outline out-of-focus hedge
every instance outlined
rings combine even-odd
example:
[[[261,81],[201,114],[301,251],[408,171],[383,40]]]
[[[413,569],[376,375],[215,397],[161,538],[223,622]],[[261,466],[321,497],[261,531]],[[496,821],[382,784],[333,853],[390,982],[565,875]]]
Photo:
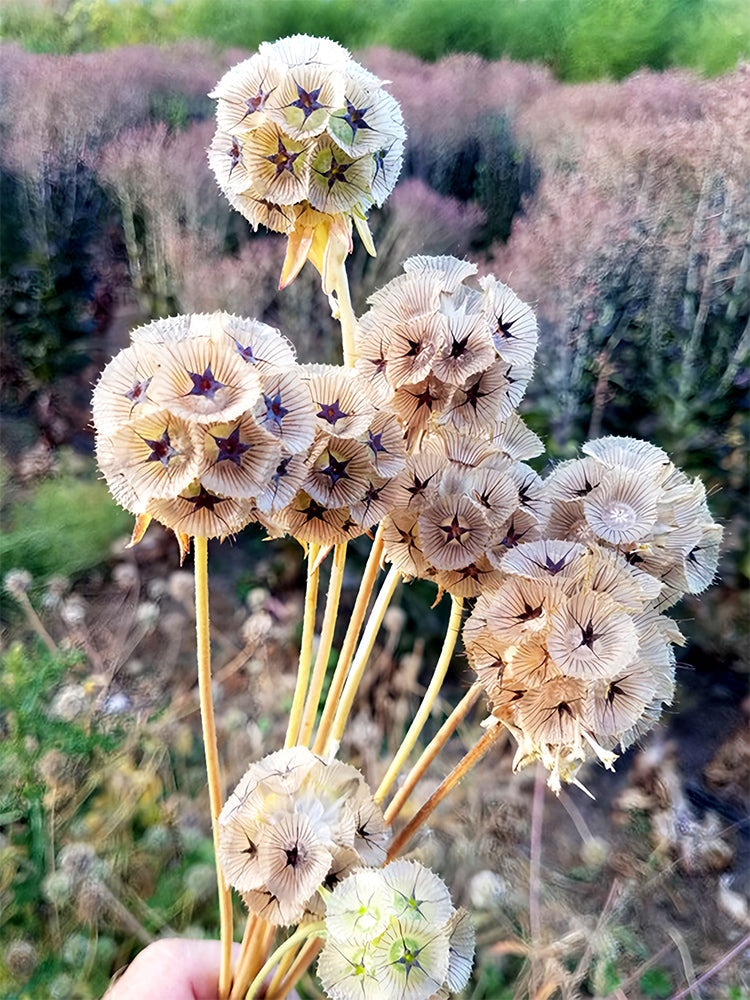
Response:
[[[299,32],[329,36],[352,48],[383,44],[433,61],[454,52],[473,52],[489,59],[507,58],[545,63],[560,80],[577,81],[608,77],[619,79],[640,68],[688,67],[709,75],[725,72],[750,53],[750,7],[745,0],[574,0],[485,0],[470,5],[449,0],[252,0],[54,0],[5,0],[2,6],[4,37],[37,52],[73,53],[130,44],[165,43],[187,38],[207,38],[223,46],[256,47],[259,42]]]

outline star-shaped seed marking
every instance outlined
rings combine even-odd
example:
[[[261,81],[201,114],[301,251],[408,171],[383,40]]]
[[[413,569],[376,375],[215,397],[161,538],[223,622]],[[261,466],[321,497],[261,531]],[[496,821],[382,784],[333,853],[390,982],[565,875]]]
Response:
[[[212,435],[219,449],[219,453],[215,462],[226,461],[230,461],[239,466],[242,461],[242,455],[249,450],[251,446],[240,441],[239,435],[240,431],[238,426],[233,430],[229,436],[223,438]]]
[[[316,171],[327,180],[328,191],[331,191],[336,182],[347,183],[346,173],[353,164],[351,163],[339,163],[332,154],[330,168],[326,171]]]
[[[326,512],[326,507],[311,499],[307,507],[304,508],[299,512],[305,515],[306,522],[309,523],[315,520],[324,521],[324,516]]]
[[[301,154],[301,152],[291,152],[287,150],[280,137],[278,140],[278,149],[276,153],[268,155],[265,158],[276,167],[275,177],[278,177],[286,171],[295,176],[294,171],[294,165],[296,160]]]
[[[515,528],[514,521],[511,521],[505,536],[500,544],[508,548],[516,546],[522,539],[529,529],[520,532]]]
[[[242,162],[242,148],[240,143],[236,136],[231,136],[231,145],[227,153],[230,159],[230,163],[229,178],[231,178],[232,173],[236,166]]]
[[[135,382],[132,387],[125,395],[132,403],[137,404],[143,402],[146,396],[147,391],[151,381],[151,377],[150,377],[140,382]]]
[[[454,336],[450,354],[450,358],[459,358],[465,353],[470,335],[468,335],[462,339],[456,339]]]
[[[370,106],[364,108],[358,109],[346,98],[347,113],[339,117],[349,125],[352,131],[352,141],[354,140],[359,129],[374,130],[366,121],[364,117],[366,113],[370,110]]]
[[[252,345],[242,346],[239,342],[235,340],[236,349],[238,354],[247,362],[251,364],[255,364],[257,360],[253,351]]]
[[[298,99],[287,106],[290,107],[296,107],[303,111],[305,122],[313,112],[317,110],[324,109],[326,106],[320,103],[318,100],[322,87],[317,88],[311,91],[306,91],[298,84],[296,84],[298,95]]]
[[[610,707],[613,703],[615,698],[619,695],[625,695],[625,691],[614,682],[611,682],[607,688],[606,697],[606,701]]]
[[[601,638],[604,633],[595,633],[592,619],[590,619],[585,627],[577,623],[581,633],[581,641],[579,644],[579,648],[584,646],[589,649],[593,650],[593,643],[600,638]]]
[[[373,434],[372,430],[368,430],[368,444],[374,454],[383,453],[387,453],[387,448],[382,443],[382,432],[378,432],[377,434]]]
[[[214,378],[209,365],[202,374],[188,372],[189,376],[193,383],[193,387],[188,394],[203,396],[213,401],[216,391],[226,386]]]
[[[481,378],[475,381],[471,386],[464,390],[466,398],[462,405],[468,404],[476,411],[480,400],[491,394],[487,391],[482,392],[480,389]]]
[[[444,532],[446,536],[446,543],[455,542],[459,544],[463,544],[461,540],[463,535],[470,532],[471,529],[463,526],[459,522],[457,512],[451,522],[447,525],[439,525],[440,530]]]
[[[338,398],[333,403],[321,403],[321,408],[315,416],[325,420],[331,424],[335,423],[340,419],[344,419],[350,415],[343,411],[340,407]]]
[[[342,479],[347,478],[351,478],[347,473],[346,469],[351,460],[339,460],[329,453],[329,464],[319,470],[321,474],[330,478],[332,488]]]
[[[413,485],[409,487],[405,487],[406,491],[411,494],[413,499],[423,493],[431,480],[438,473],[433,473],[424,480],[420,480],[418,476],[414,473],[412,474],[413,480]]]
[[[254,97],[246,98],[245,103],[247,110],[240,122],[250,115],[254,113],[260,112],[264,109],[266,102],[272,91],[265,92],[260,85]]]
[[[545,570],[552,576],[556,575],[562,571],[566,566],[568,557],[571,553],[569,552],[563,555],[559,560],[554,561],[549,554],[546,554],[544,563],[535,560],[536,565]]]
[[[427,388],[418,394],[412,394],[417,403],[418,408],[424,406],[431,411],[433,403],[438,402],[438,397],[432,394],[429,388]]]
[[[523,622],[534,620],[542,616],[543,610],[543,605],[540,604],[538,607],[534,608],[525,601],[524,602],[524,610],[520,614],[513,616],[516,621]]]
[[[395,525],[396,528],[399,534],[401,543],[406,545],[409,548],[416,548],[417,544],[416,539],[413,533],[413,528],[406,531]]]
[[[385,161],[392,148],[392,146],[387,149],[381,149],[374,154],[375,158],[375,173],[373,179],[373,183],[382,169],[383,176],[383,182],[387,183],[385,171]]]
[[[575,489],[571,491],[573,496],[578,497],[584,497],[594,489],[596,484],[592,485],[587,478],[584,478],[584,487],[580,489],[575,490]]]
[[[265,420],[271,421],[281,428],[283,419],[290,411],[281,404],[281,393],[279,392],[272,397],[264,393],[263,396],[266,407],[266,413]]]
[[[202,484],[197,495],[190,497],[180,497],[186,502],[194,506],[194,512],[204,509],[212,513],[216,505],[229,499],[224,497],[219,497],[207,491]]]
[[[518,321],[519,317],[504,322],[500,316],[496,316],[496,335],[504,339],[515,339],[515,335],[511,331],[511,327]]]
[[[275,472],[272,477],[272,480],[278,485],[281,479],[289,475],[289,471],[288,467],[291,461],[291,456],[283,458],[278,465]]]
[[[152,450],[146,460],[150,462],[155,461],[159,461],[166,469],[171,459],[180,454],[177,450],[172,447],[168,432],[166,428],[160,439],[156,440],[143,439],[144,443],[149,446]]]

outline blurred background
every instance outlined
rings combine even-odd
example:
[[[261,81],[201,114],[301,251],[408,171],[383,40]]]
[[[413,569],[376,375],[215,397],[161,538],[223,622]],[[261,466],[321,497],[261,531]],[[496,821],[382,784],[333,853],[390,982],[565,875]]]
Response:
[[[528,886],[532,775],[510,776],[510,751],[487,760],[436,819],[420,848],[475,913],[481,947],[468,997],[524,997],[530,906],[542,909],[544,935],[563,995],[667,997],[718,959],[750,929],[748,679],[748,391],[750,381],[750,8],[744,0],[491,0],[471,5],[443,0],[42,0],[2,3],[0,198],[2,344],[1,557],[5,585],[0,600],[0,995],[92,998],[146,940],[169,931],[211,936],[216,930],[212,858],[194,682],[192,580],[173,540],[154,525],[136,550],[123,549],[131,525],[96,476],[90,420],[91,385],[135,325],[172,313],[226,309],[275,325],[294,341],[302,359],[339,361],[337,332],[312,268],[279,294],[284,239],[252,230],[223,200],[207,164],[214,103],[206,96],[221,75],[263,41],[299,32],[334,37],[383,80],[402,105],[409,138],[402,179],[384,208],[370,215],[379,257],[355,249],[349,268],[355,310],[414,253],[467,255],[505,281],[537,310],[541,332],[536,373],[520,412],[549,447],[537,466],[575,455],[586,438],[612,433],[646,437],[708,486],[712,512],[726,529],[719,575],[713,589],[675,609],[689,644],[679,651],[678,699],[658,731],[621,762],[616,776],[590,771],[594,805],[574,791],[548,803],[541,885]],[[211,561],[217,709],[229,785],[254,758],[281,745],[293,683],[303,584],[299,546],[265,542],[250,529],[232,543],[213,547]],[[375,784],[433,664],[447,616],[441,605],[424,620],[434,587],[404,586],[388,618],[346,749]],[[739,954],[696,996],[745,998],[748,972]],[[448,694],[459,696],[472,677],[457,657]],[[478,734],[480,715],[459,734],[456,757]],[[355,546],[351,583],[368,550]]]

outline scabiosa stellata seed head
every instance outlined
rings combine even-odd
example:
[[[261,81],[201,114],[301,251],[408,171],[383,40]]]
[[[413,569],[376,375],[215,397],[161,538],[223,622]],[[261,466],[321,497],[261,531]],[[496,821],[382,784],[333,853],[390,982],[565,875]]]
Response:
[[[594,542],[624,556],[631,566],[654,577],[660,584],[659,607],[664,610],[686,593],[699,593],[710,584],[716,573],[722,530],[713,520],[706,502],[705,489],[699,479],[692,480],[673,465],[663,450],[647,442],[632,438],[610,436],[586,443],[582,448],[585,457],[564,462],[555,468],[545,482],[544,490],[549,507],[547,533],[558,538]]]
[[[137,541],[153,517],[175,532],[184,551],[190,536],[223,537],[236,533],[255,517],[256,503],[270,511],[276,501],[275,477],[282,464],[304,465],[304,455],[316,436],[316,417],[310,392],[299,372],[292,344],[277,331],[259,322],[219,312],[158,320],[132,331],[132,343],[106,366],[95,389],[93,407],[99,465],[115,500],[138,517],[132,541]],[[305,478],[300,474],[295,491]]]
[[[381,869],[359,869],[343,880],[326,898],[326,920],[327,940],[318,962],[318,974],[327,995],[335,1000],[352,1000],[365,997],[369,1000],[390,1000],[394,997],[422,1000],[463,988],[468,979],[473,961],[474,943],[473,933],[465,911],[455,911],[447,888],[439,877],[418,862],[397,861]]]
[[[597,544],[558,539],[542,539],[515,545],[497,560],[498,586],[480,595],[464,627],[464,642],[469,660],[488,694],[491,716],[506,725],[519,743],[514,767],[518,768],[539,758],[550,771],[549,786],[558,791],[561,781],[577,781],[576,774],[585,759],[597,759],[610,768],[616,758],[615,747],[623,749],[653,725],[673,693],[674,659],[671,644],[682,639],[672,622],[657,612],[661,585],[618,553]]]
[[[538,337],[533,311],[518,299],[512,291],[489,276],[480,280],[478,288],[468,282],[476,272],[476,265],[447,256],[435,257],[417,256],[404,261],[404,273],[370,296],[370,310],[360,318],[356,339],[357,366],[363,377],[370,379],[383,399],[393,398],[393,406],[406,427],[409,440],[414,443],[423,432],[442,423],[476,436],[490,436],[511,416],[522,397],[530,376]]]
[[[383,861],[389,836],[380,811],[359,771],[339,761],[322,759],[300,745],[271,754],[249,768],[225,804],[219,820],[219,858],[227,881],[242,893],[249,908],[277,924],[297,923],[306,913],[318,913],[321,907],[318,888],[330,889],[352,870],[376,858]]]
[[[332,288],[331,271],[351,249],[351,229],[353,220],[369,252],[375,253],[365,216],[372,205],[381,205],[392,189],[400,171],[405,135],[399,104],[382,88],[382,82],[353,61],[345,49],[328,39],[297,35],[261,45],[257,54],[229,70],[210,94],[217,100],[217,128],[208,156],[219,185],[231,204],[257,228],[259,224],[289,236],[288,251],[281,278],[282,287],[292,281],[308,258],[321,273],[325,290]]]

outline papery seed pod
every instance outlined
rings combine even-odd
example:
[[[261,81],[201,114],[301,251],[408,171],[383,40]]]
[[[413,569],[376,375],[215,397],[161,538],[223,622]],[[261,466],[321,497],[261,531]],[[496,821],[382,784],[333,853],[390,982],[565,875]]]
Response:
[[[417,1000],[447,996],[450,990],[463,988],[471,972],[474,949],[473,931],[464,910],[455,912],[447,888],[437,875],[420,863],[408,861],[396,861],[381,869],[360,869],[351,874],[326,895],[326,942],[318,961],[318,974],[327,995],[335,1000],[389,1000],[395,996]]]
[[[339,761],[320,758],[301,745],[273,753],[252,765],[229,797],[219,818],[219,856],[225,878],[242,893],[250,909],[277,923],[299,922],[305,913],[318,913],[322,904],[318,889],[330,889],[351,871],[376,857],[383,860],[389,836],[380,808],[374,802],[362,775],[354,768]]]
[[[365,216],[372,204],[380,205],[395,184],[400,168],[405,133],[398,103],[382,89],[381,82],[352,61],[345,49],[330,40],[298,35],[261,45],[258,54],[229,70],[210,95],[217,99],[217,130],[209,150],[209,162],[228,201],[256,227],[261,224],[290,237],[281,282],[282,287],[292,281],[308,257],[321,273],[326,292],[334,286],[337,263],[351,250],[351,228],[354,221],[369,252],[375,253]]]

